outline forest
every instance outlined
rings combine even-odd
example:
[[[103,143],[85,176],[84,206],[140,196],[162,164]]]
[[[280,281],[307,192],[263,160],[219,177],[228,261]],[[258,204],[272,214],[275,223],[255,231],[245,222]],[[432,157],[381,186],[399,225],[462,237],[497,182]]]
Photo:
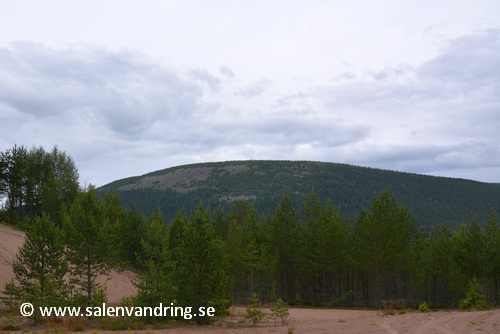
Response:
[[[201,163],[177,166],[153,172],[140,176],[127,178],[115,181],[96,189],[102,197],[107,192],[118,193],[124,206],[128,207],[133,204],[148,217],[160,207],[166,220],[171,221],[178,210],[188,215],[195,210],[200,200],[214,210],[222,209],[225,213],[229,213],[234,209],[234,200],[245,199],[258,210],[259,214],[272,215],[280,202],[282,195],[286,193],[292,202],[297,215],[303,216],[303,204],[312,189],[321,199],[324,205],[329,198],[335,207],[340,209],[345,218],[354,221],[362,210],[370,205],[374,195],[385,188],[389,188],[400,204],[405,204],[408,210],[415,218],[417,227],[429,228],[433,226],[446,225],[452,229],[458,229],[462,222],[470,222],[474,217],[483,225],[489,218],[492,211],[497,211],[500,206],[500,184],[400,172],[335,163],[304,161],[249,160]]]
[[[0,192],[3,204],[0,220],[28,229],[26,239],[13,264],[15,278],[2,289],[11,302],[16,300],[31,301],[37,305],[99,305],[106,297],[105,291],[95,279],[113,268],[129,268],[139,273],[138,294],[123,303],[138,305],[152,305],[174,301],[181,306],[212,306],[221,315],[233,304],[248,304],[253,294],[266,303],[281,299],[291,305],[304,305],[321,307],[383,307],[389,305],[416,307],[424,303],[432,308],[466,307],[481,308],[500,305],[500,231],[497,213],[492,211],[488,220],[483,222],[472,219],[452,230],[446,225],[418,227],[415,218],[404,204],[399,203],[389,187],[372,194],[370,204],[359,211],[354,219],[347,218],[328,198],[322,198],[311,189],[298,211],[287,193],[280,194],[280,201],[271,213],[262,213],[247,201],[234,201],[232,210],[213,209],[201,201],[191,213],[176,211],[169,221],[160,207],[148,216],[133,205],[124,207],[118,194],[108,193],[101,197],[93,186],[82,189],[78,186],[78,173],[71,156],[54,148],[50,153],[41,148],[27,149],[15,146],[1,154]],[[210,322],[209,318],[197,318],[198,323]]]

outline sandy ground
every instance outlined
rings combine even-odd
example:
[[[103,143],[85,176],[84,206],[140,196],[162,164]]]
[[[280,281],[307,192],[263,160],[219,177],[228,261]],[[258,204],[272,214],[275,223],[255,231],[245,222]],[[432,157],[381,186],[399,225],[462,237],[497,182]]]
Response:
[[[288,324],[284,326],[270,318],[270,310],[263,310],[266,314],[264,320],[255,327],[250,325],[248,321],[244,319],[245,309],[240,307],[233,307],[230,315],[210,326],[181,325],[169,324],[166,328],[156,331],[151,329],[139,331],[123,331],[129,333],[181,333],[185,334],[194,333],[208,333],[219,334],[240,333],[244,334],[257,333],[310,333],[314,334],[327,333],[357,333],[370,334],[387,333],[391,334],[408,333],[425,334],[430,333],[453,334],[484,333],[500,333],[500,309],[477,312],[444,311],[427,313],[393,311],[394,315],[383,311],[359,310],[311,309],[291,308]],[[11,264],[18,249],[24,241],[24,233],[4,224],[0,224],[0,291],[12,275]],[[106,283],[109,303],[118,303],[123,297],[135,294],[136,289],[132,282],[136,278],[132,272],[112,272],[107,280],[104,276],[100,281]],[[0,314],[0,328],[8,320]],[[88,329],[89,334],[96,331]],[[39,328],[41,333],[46,329]]]
[[[382,311],[360,310],[310,309],[292,308],[290,312],[289,323],[285,326],[275,325],[274,321],[269,319],[255,327],[249,326],[247,321],[245,328],[236,328],[226,325],[213,325],[210,330],[199,328],[175,328],[175,333],[305,333],[352,333],[375,334],[381,333],[400,334],[405,333],[426,334],[430,333],[453,334],[484,333],[500,333],[500,309],[476,312],[443,311],[427,313],[422,313],[415,311],[399,314],[389,315]],[[233,310],[233,313],[244,313],[243,309]],[[242,326],[241,321],[238,326]]]
[[[24,241],[25,236],[24,232],[15,229],[7,225],[0,223],[0,291],[3,290],[4,284],[8,281],[13,277],[12,267],[12,262],[14,259],[18,250],[22,245]]]
[[[2,223],[0,223],[0,291],[3,290],[4,284],[13,278],[12,263],[18,250],[23,244],[25,237],[25,233],[10,226]],[[131,283],[136,279],[136,275],[129,271],[120,272],[112,271],[108,276],[99,278],[99,283],[104,284],[107,288],[108,303],[119,303],[123,297],[131,296],[135,294],[137,290],[135,286]],[[0,297],[3,295],[0,293]]]

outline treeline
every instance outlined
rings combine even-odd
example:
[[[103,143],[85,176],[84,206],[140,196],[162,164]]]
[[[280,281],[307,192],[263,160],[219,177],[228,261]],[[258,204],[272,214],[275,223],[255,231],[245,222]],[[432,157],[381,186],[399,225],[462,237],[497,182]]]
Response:
[[[0,153],[0,201],[3,205],[4,212],[11,221],[16,221],[24,219],[32,223],[35,216],[39,216],[42,211],[48,213],[59,221],[60,219],[61,206],[67,208],[75,199],[79,189],[78,178],[78,171],[72,158],[64,152],[55,147],[49,152],[45,151],[43,147],[34,147],[30,149],[16,145]]]
[[[322,200],[330,199],[348,220],[354,221],[362,209],[369,206],[374,193],[388,187],[400,203],[405,203],[410,213],[415,217],[417,226],[429,227],[442,224],[457,230],[462,222],[469,222],[475,217],[482,224],[488,220],[492,211],[497,211],[500,206],[500,184],[480,182],[469,180],[422,175],[333,163],[298,161],[227,161],[178,166],[138,176],[115,181],[96,190],[103,194],[109,191],[119,194],[125,207],[133,204],[148,216],[160,207],[167,221],[171,221],[178,210],[187,214],[195,210],[200,200],[207,206],[214,208],[222,208],[226,213],[230,213],[234,204],[233,199],[249,198],[260,214],[272,215],[281,201],[281,196],[286,193],[294,205],[297,215],[302,216],[302,205],[312,188]]]
[[[238,200],[230,214],[219,209],[213,212],[201,202],[191,214],[177,212],[172,220],[165,220],[160,208],[147,217],[134,206],[124,208],[118,195],[109,193],[101,198],[93,187],[78,190],[71,204],[59,199],[59,210],[44,212],[43,201],[27,233],[26,241],[19,252],[13,266],[15,278],[4,287],[4,293],[15,299],[32,302],[37,305],[99,305],[105,298],[105,292],[97,282],[97,277],[107,273],[112,267],[133,268],[139,273],[138,295],[124,302],[139,306],[151,306],[173,302],[180,306],[203,307],[213,306],[221,314],[233,303],[247,303],[254,292],[262,301],[274,301],[281,298],[291,304],[338,307],[382,307],[387,304],[414,306],[424,302],[434,307],[455,307],[465,298],[470,286],[479,287],[479,292],[490,305],[498,305],[500,301],[500,232],[497,215],[493,213],[483,229],[476,219],[454,231],[445,226],[417,229],[414,218],[405,206],[399,204],[390,190],[386,189],[374,195],[369,206],[359,212],[354,220],[348,219],[328,199],[325,203],[312,190],[302,204],[301,214],[297,213],[288,195],[284,194],[273,213],[264,215],[247,202]],[[31,218],[24,199],[15,201],[14,210]],[[208,322],[208,318],[197,317],[197,322]],[[10,214],[10,203],[5,210]]]
[[[492,214],[483,230],[475,219],[455,232],[444,226],[427,230],[415,228],[414,219],[405,207],[398,204],[390,190],[385,189],[374,197],[369,208],[362,210],[354,222],[345,219],[340,211],[329,202],[323,204],[313,191],[303,204],[303,216],[297,216],[288,196],[284,195],[274,214],[266,217],[259,217],[258,213],[241,202],[237,205],[235,213],[224,218],[215,216],[213,224],[218,236],[225,241],[231,257],[230,275],[234,278],[233,297],[235,301],[243,301],[254,291],[264,299],[284,298],[290,303],[327,306],[378,307],[388,304],[417,305],[422,302],[438,307],[456,307],[466,294],[469,282],[476,279],[480,282],[489,303],[498,305],[500,296],[500,231],[496,214]]]

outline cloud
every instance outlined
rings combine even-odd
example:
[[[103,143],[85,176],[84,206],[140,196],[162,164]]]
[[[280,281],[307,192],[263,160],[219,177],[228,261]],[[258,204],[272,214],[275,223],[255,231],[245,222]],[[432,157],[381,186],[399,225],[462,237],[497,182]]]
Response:
[[[419,66],[413,67],[401,65],[386,67],[378,71],[366,70],[362,79],[333,81],[331,85],[320,87],[309,95],[315,95],[325,109],[331,110],[333,114],[344,115],[345,120],[353,119],[370,127],[370,136],[363,141],[351,146],[349,152],[343,152],[343,159],[360,164],[384,168],[426,173],[481,168],[498,168],[500,164],[500,95],[500,36],[499,30],[490,30],[450,40],[446,47],[438,55]]]
[[[187,117],[198,110],[201,91],[200,86],[151,61],[139,53],[128,51],[112,51],[101,48],[92,47],[81,49],[72,49],[56,50],[34,43],[15,43],[9,48],[0,48],[0,57],[2,78],[0,82],[0,101],[21,113],[31,115],[38,118],[51,117],[59,117],[67,119],[87,118],[87,121],[102,125],[120,135],[138,138],[157,121],[162,119],[171,120]]]
[[[207,85],[211,90],[218,90],[222,80],[211,74],[208,70],[199,68],[194,68],[196,69],[192,69],[188,72],[191,77],[199,82],[200,82]]]
[[[113,50],[95,46],[56,49],[37,43],[16,43],[0,48],[0,144],[3,149],[14,144],[58,146],[74,157],[84,182],[103,184],[122,177],[140,174],[174,165],[193,162],[244,159],[305,159],[348,163],[413,172],[470,177],[485,175],[495,181],[494,171],[500,172],[500,108],[499,31],[489,30],[453,39],[435,56],[419,65],[393,64],[379,68],[350,66],[324,77],[337,78],[332,81],[290,81],[258,73],[246,80],[229,67],[174,69],[133,50]]]
[[[235,78],[235,74],[234,73],[229,67],[225,66],[221,66],[219,69],[220,74],[227,80],[231,80]]]
[[[500,81],[500,62],[498,57],[500,54],[500,30],[491,29],[479,34],[464,36],[451,40],[444,51],[444,52],[422,65],[416,73],[423,79],[433,79],[442,82],[460,82],[464,84],[471,83],[476,84],[481,83],[488,84]]]
[[[262,78],[257,81],[249,85],[243,89],[239,90],[235,92],[234,93],[235,96],[241,96],[249,98],[259,95],[265,92],[271,85],[271,81],[265,78]]]

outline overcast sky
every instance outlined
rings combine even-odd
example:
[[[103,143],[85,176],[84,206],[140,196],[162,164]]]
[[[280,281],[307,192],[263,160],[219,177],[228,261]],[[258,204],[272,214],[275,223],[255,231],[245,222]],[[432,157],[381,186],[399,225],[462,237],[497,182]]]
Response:
[[[73,157],[79,170],[81,183],[103,185],[114,180],[186,163],[246,159],[276,159],[328,161],[417,173],[471,179],[488,182],[500,182],[500,0],[393,0],[261,1],[73,0],[0,0],[0,151],[15,145],[41,146],[50,151],[55,144]]]

